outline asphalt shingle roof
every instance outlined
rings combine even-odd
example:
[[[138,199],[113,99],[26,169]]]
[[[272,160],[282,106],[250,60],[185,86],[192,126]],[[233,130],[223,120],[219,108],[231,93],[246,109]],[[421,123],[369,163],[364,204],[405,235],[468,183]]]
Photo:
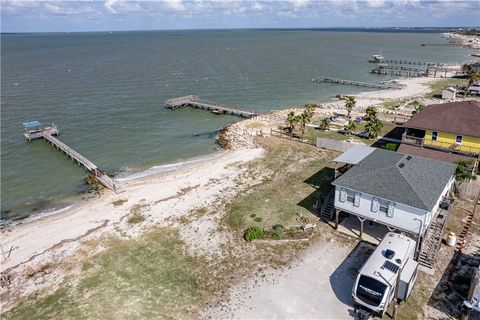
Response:
[[[404,126],[408,128],[427,129],[471,136],[480,137],[480,102],[476,101],[461,101],[459,102],[455,102],[429,105],[405,123]]]
[[[451,163],[410,155],[379,149],[377,149],[337,179],[331,184],[375,196],[395,202],[400,203],[428,211],[432,210],[443,191],[456,169],[456,165]]]

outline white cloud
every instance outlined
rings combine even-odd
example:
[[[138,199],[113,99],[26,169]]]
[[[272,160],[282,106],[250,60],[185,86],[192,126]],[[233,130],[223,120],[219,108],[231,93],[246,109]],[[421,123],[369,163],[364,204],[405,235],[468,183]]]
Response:
[[[381,7],[385,5],[385,1],[383,0],[367,0],[366,3],[368,7],[377,8]]]
[[[262,11],[264,7],[263,6],[262,4],[258,2],[254,2],[252,5],[252,9],[255,11]]]
[[[310,2],[310,0],[291,0],[292,5],[296,8],[299,8],[307,6]]]
[[[184,11],[186,8],[182,1],[183,0],[165,0],[165,3],[168,7],[177,11]]]
[[[114,6],[117,1],[118,3],[118,0],[106,0],[104,4],[104,7],[110,12],[114,14],[118,13],[117,12],[114,8],[113,6]]]

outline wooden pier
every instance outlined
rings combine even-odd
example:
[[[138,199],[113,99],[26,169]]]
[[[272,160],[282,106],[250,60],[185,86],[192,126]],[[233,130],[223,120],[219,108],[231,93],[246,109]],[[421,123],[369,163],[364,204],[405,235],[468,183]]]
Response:
[[[371,71],[371,73],[383,75],[392,75],[408,77],[417,77],[424,76],[427,74],[427,70],[418,68],[410,67],[399,65],[394,65],[378,64],[376,68]]]
[[[236,107],[228,106],[204,100],[197,96],[190,95],[188,96],[180,97],[178,98],[170,99],[165,102],[166,108],[172,109],[172,110],[183,107],[191,107],[199,109],[207,110],[213,113],[218,114],[225,114],[239,116],[245,118],[250,118],[260,115],[255,112],[240,109]]]
[[[100,170],[96,165],[76,151],[55,137],[53,136],[58,134],[58,129],[54,125],[51,127],[41,128],[40,123],[36,122],[24,123],[25,129],[24,135],[28,141],[39,139],[44,139],[57,149],[62,152],[68,157],[82,166],[89,172],[103,185],[113,191],[117,192],[113,179],[109,177],[106,173]],[[34,130],[29,129],[26,124],[36,123],[36,126]]]
[[[408,65],[415,65],[434,66],[443,66],[444,64],[439,63],[435,62],[431,62],[415,61],[411,61],[393,58],[389,58],[391,59],[384,59],[380,62],[383,63],[390,63]]]
[[[346,85],[358,86],[365,87],[383,89],[401,89],[402,87],[403,86],[392,84],[387,84],[371,83],[355,81],[338,79],[326,78],[322,78],[324,79],[312,79],[312,82],[320,82],[337,84]]]

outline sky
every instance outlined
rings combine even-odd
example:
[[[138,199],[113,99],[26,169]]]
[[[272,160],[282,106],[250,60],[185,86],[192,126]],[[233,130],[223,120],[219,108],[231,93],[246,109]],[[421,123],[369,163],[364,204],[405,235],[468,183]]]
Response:
[[[50,1],[0,0],[1,32],[60,32],[93,31],[148,30],[183,29],[242,28],[298,28],[369,27],[480,27],[480,0],[301,0],[186,0],[130,1],[117,0],[95,1]]]

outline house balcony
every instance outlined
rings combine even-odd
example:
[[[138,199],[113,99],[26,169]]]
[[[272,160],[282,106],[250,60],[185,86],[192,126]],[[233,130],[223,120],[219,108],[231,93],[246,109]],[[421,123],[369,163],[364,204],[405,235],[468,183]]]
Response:
[[[468,156],[472,156],[476,157],[480,155],[480,147],[476,147],[455,143],[446,142],[442,141],[433,141],[429,139],[428,140],[423,137],[407,134],[409,132],[405,132],[402,136],[402,143],[438,150],[442,151],[455,153]]]

